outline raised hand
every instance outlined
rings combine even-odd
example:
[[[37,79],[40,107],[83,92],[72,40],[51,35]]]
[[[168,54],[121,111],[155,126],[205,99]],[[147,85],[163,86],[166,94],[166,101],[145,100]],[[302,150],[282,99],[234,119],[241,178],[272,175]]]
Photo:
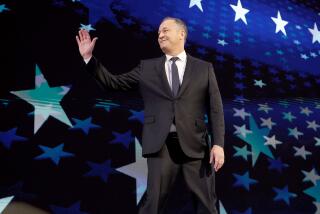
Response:
[[[93,38],[93,40],[92,41],[89,32],[83,29],[82,29],[77,33],[80,35],[76,36],[76,40],[79,48],[79,51],[83,59],[89,59],[92,57],[92,53],[97,39],[98,39],[97,37]]]

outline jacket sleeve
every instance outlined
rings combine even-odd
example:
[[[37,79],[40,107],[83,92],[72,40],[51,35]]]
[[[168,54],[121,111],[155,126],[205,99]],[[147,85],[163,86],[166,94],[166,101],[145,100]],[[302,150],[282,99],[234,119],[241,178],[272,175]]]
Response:
[[[140,70],[141,64],[140,64],[132,70],[130,72],[118,75],[114,75],[109,72],[95,57],[92,57],[89,62],[85,65],[85,70],[91,74],[97,82],[100,87],[105,90],[119,90],[126,91],[139,88],[138,87],[140,76]]]
[[[221,97],[217,82],[212,64],[210,62],[209,67],[208,77],[209,85],[208,89],[209,99],[209,116],[208,114],[210,124],[211,126],[211,133],[213,133],[213,145],[218,145],[222,147],[224,147],[225,123],[224,118],[222,99],[221,98]]]

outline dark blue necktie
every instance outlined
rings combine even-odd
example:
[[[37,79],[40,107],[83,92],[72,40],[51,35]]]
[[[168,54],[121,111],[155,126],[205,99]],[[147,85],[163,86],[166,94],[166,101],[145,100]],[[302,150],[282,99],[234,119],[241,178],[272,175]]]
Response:
[[[178,93],[180,85],[178,70],[177,66],[175,62],[180,58],[177,57],[173,57],[170,59],[172,62],[171,68],[172,80],[172,92],[174,97],[176,97]]]

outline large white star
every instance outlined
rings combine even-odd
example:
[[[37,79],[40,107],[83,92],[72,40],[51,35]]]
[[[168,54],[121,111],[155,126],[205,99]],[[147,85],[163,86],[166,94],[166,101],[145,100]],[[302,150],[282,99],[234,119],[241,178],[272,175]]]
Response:
[[[320,43],[320,31],[319,31],[316,23],[314,23],[314,27],[313,29],[309,28],[308,29],[312,35],[313,36],[312,40],[312,44],[313,43],[317,42]]]
[[[278,11],[277,16],[277,18],[273,17],[271,17],[271,18],[276,25],[276,29],[275,33],[278,33],[280,30],[285,36],[286,34],[285,26],[289,23],[287,21],[283,20],[282,19],[280,12],[281,11]]]
[[[235,22],[239,20],[240,19],[247,25],[246,17],[245,16],[250,10],[247,9],[242,7],[241,1],[239,0],[238,1],[237,5],[234,5],[230,4],[231,8],[235,11],[236,15],[235,13],[235,20],[234,20]]]
[[[135,138],[135,157],[136,161],[130,164],[117,168],[116,170],[121,172],[132,177],[136,179],[136,186],[137,204],[138,204],[146,189],[147,179],[147,163],[146,159],[142,157],[142,149],[139,142],[137,138]]]
[[[203,13],[203,9],[201,3],[202,0],[190,0],[189,8],[190,8],[196,5]]]
[[[65,94],[69,91],[69,88],[64,86],[60,87],[50,87],[47,82],[47,81],[43,76],[38,66],[36,66],[35,89],[17,91],[10,92],[33,105],[35,109],[34,112],[35,117],[34,124],[34,133],[36,133],[46,120],[51,116],[72,127],[72,125],[60,104],[60,102]]]
[[[3,211],[8,205],[14,197],[15,196],[8,196],[10,197],[1,198],[0,201],[0,213],[4,212]]]

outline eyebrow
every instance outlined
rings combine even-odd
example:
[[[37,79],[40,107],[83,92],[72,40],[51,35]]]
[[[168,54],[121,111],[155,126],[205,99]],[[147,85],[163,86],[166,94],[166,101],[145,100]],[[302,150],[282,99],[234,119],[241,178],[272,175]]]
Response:
[[[169,28],[166,27],[162,28],[162,29],[158,31],[158,35],[159,34],[161,30],[167,30]]]

